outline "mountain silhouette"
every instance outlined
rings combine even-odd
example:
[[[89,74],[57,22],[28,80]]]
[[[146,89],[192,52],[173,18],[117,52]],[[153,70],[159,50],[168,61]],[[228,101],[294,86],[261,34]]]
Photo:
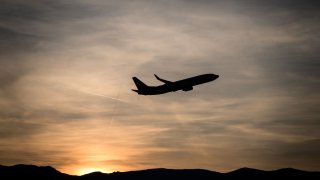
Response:
[[[27,179],[31,179],[29,180],[38,179],[45,179],[52,180],[57,179],[66,180],[73,179],[76,177],[74,176],[62,173],[53,168],[49,166],[44,166],[26,165],[18,164],[20,165],[8,166],[4,166],[0,165],[0,179],[22,179],[20,180]]]
[[[18,179],[22,180],[26,179],[31,180],[37,179],[48,180],[127,180],[132,179],[147,180],[180,179],[187,179],[216,180],[255,179],[263,180],[266,179],[298,179],[305,180],[320,179],[320,172],[312,172],[299,170],[290,168],[286,168],[272,171],[266,171],[248,168],[243,168],[233,171],[226,173],[221,173],[207,170],[199,169],[167,169],[163,168],[155,169],[151,169],[136,171],[106,173],[96,172],[91,173],[80,176],[69,175],[60,172],[53,168],[49,166],[22,165],[7,166],[0,165],[0,179]]]

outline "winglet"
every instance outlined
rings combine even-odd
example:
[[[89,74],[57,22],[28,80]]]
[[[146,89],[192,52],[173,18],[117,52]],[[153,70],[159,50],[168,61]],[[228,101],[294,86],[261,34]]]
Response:
[[[153,75],[157,78],[156,79],[160,80],[160,78],[155,74]]]
[[[162,79],[155,74],[153,75],[157,78],[156,79],[164,83],[173,83],[170,81]]]

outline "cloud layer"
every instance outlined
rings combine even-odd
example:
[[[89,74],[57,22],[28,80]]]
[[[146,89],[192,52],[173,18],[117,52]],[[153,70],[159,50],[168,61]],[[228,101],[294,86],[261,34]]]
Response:
[[[70,1],[50,0],[29,2],[17,0],[2,0],[0,11],[0,164],[31,163],[41,165],[52,165],[65,172],[76,174],[89,167],[106,171],[121,171],[157,167],[180,168],[203,168],[221,171],[226,171],[246,166],[264,169],[272,169],[284,167],[294,167],[309,170],[320,170],[319,99],[319,60],[320,36],[319,31],[320,3],[316,1],[303,2],[299,1],[192,1],[186,0],[164,1]],[[129,90],[135,87],[130,77],[137,76],[150,85],[160,85],[153,77],[154,72],[167,80],[177,80],[204,73],[215,73],[221,76],[215,82],[195,87],[194,91],[173,93],[160,96],[138,96]]]

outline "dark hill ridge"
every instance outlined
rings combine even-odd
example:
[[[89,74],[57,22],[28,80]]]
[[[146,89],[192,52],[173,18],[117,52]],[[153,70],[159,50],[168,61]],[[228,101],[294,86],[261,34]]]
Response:
[[[42,167],[31,165],[25,165],[3,166],[0,165],[0,179],[18,179],[22,180],[26,179],[31,180],[35,179],[50,180],[127,180],[136,179],[147,180],[180,179],[197,179],[204,180],[208,179],[213,180],[256,179],[262,180],[265,179],[287,179],[316,180],[320,179],[320,172],[311,172],[288,168],[281,169],[272,171],[264,171],[255,169],[247,168],[243,168],[227,173],[221,173],[207,170],[199,169],[163,169],[165,168],[142,170],[138,171],[120,172],[109,173],[109,174],[99,172],[95,172],[81,176],[74,176],[62,173],[49,166]]]

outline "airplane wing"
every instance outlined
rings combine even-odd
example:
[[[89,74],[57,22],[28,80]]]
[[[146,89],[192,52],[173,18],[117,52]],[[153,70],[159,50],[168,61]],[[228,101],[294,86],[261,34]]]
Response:
[[[156,78],[157,79],[162,82],[168,84],[173,82],[166,80],[159,78],[155,73],[154,75]]]

